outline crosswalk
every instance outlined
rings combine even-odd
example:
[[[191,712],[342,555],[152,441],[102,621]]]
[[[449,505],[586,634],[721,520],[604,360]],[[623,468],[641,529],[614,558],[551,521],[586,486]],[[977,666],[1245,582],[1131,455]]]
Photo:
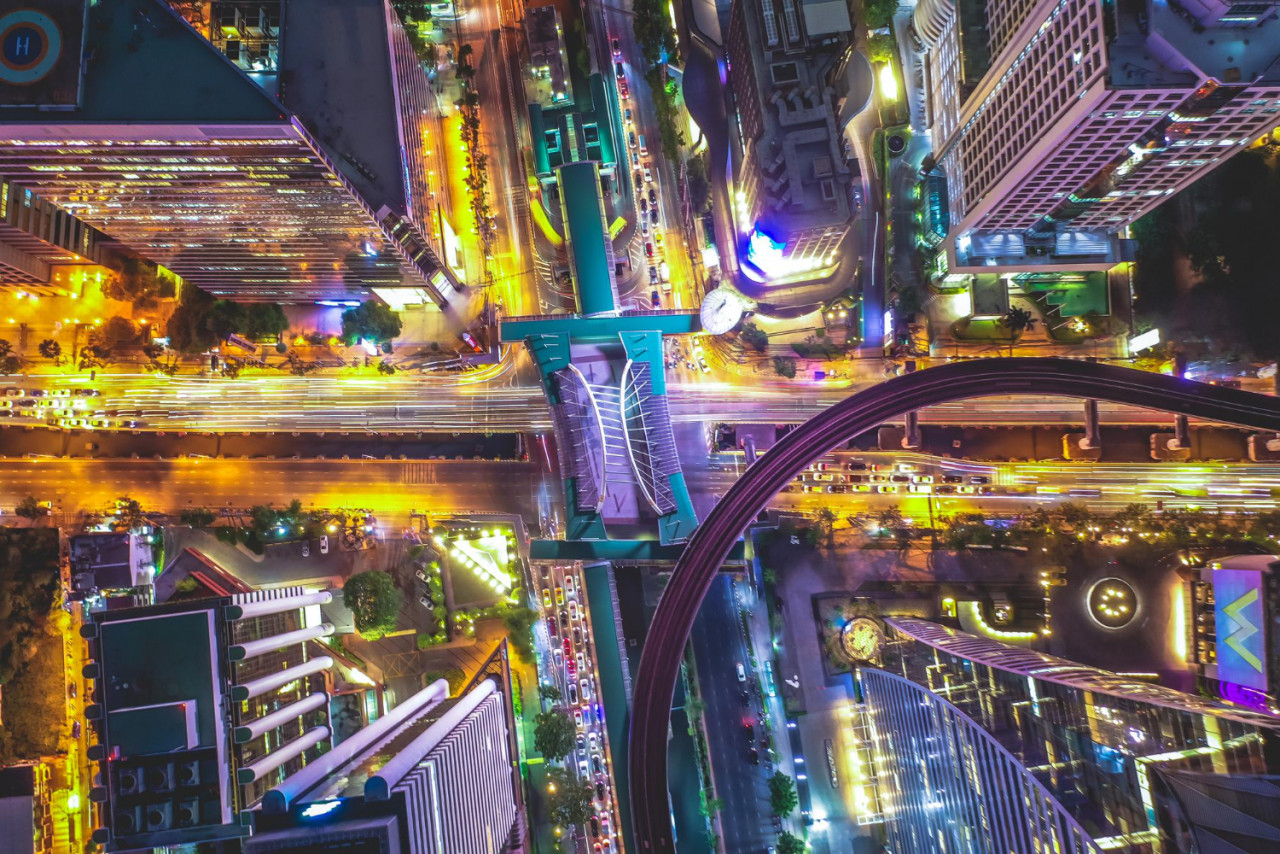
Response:
[[[406,485],[436,484],[436,478],[437,468],[433,463],[419,462],[417,463],[406,463],[401,466],[400,483]]]

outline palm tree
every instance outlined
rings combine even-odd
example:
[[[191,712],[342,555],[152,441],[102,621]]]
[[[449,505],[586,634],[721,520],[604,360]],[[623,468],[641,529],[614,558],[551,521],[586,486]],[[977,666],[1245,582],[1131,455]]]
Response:
[[[11,354],[13,350],[12,344],[8,340],[0,339],[0,359]]]
[[[38,352],[42,357],[52,359],[56,361],[61,357],[61,346],[55,339],[43,339],[38,346]]]
[[[999,325],[1009,330],[1010,336],[1010,356],[1012,356],[1014,344],[1021,333],[1032,330],[1036,321],[1034,315],[1027,309],[1014,306],[1008,310],[1005,316],[998,321]]]

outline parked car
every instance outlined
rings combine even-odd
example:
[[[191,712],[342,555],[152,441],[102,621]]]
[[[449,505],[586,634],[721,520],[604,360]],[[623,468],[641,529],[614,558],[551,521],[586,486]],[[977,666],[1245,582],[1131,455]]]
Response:
[[[319,545],[321,554],[329,554],[329,539],[328,535],[324,535],[320,538]]]
[[[301,555],[305,558],[310,556],[310,552],[309,543],[303,541],[301,549]]]
[[[740,661],[736,665],[736,672],[737,678],[740,683],[745,683],[747,678],[744,666]]]

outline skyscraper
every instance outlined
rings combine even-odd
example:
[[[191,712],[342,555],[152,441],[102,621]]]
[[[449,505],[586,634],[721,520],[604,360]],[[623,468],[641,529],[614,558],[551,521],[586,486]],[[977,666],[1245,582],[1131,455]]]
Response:
[[[511,731],[503,693],[494,679],[486,679],[459,697],[450,698],[444,679],[429,685],[304,769],[268,792],[254,822],[254,832],[245,842],[245,854],[313,854],[325,851],[398,851],[407,854],[488,854],[505,850],[523,833],[518,820]]]
[[[320,619],[319,606],[332,600],[330,592],[307,592],[300,588],[283,588],[194,601],[99,612],[82,628],[94,656],[84,675],[93,681],[93,703],[84,710],[95,736],[87,754],[100,768],[91,799],[98,807],[94,839],[109,851],[127,851],[239,837],[248,831],[240,816],[260,800],[263,792],[327,751],[331,737],[325,673],[334,662],[326,655],[307,655],[307,643],[332,633],[334,627]]]
[[[874,735],[876,768],[891,849],[904,853],[942,844],[946,851],[1188,851],[1187,840],[1230,842],[1238,848],[1205,848],[1201,850],[1274,851],[1280,835],[1280,720],[1030,650],[971,635],[920,619],[888,618],[882,669],[863,668],[859,677]]]
[[[421,125],[429,84],[387,0],[311,0],[291,16],[286,2],[282,28],[275,14],[248,26],[262,55],[249,62],[237,51],[234,60],[196,32],[161,0],[46,0],[38,11],[0,14],[0,32],[38,40],[44,58],[30,69],[0,68],[0,175],[204,289],[219,296],[289,302],[358,300],[377,288],[417,288],[442,306],[458,288],[457,278],[438,261]]]
[[[1103,269],[1124,258],[1116,233],[1274,127],[1280,119],[1280,27],[1275,5],[1190,0],[921,0],[913,14],[913,30],[926,54],[922,60],[935,174],[946,180],[926,182],[929,206],[943,221],[929,226],[945,236],[950,269],[973,271],[1043,265],[1065,269]]]

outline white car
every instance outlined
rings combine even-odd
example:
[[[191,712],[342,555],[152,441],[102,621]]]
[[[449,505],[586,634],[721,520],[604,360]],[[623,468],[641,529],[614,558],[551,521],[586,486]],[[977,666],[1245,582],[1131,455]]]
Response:
[[[309,543],[303,542],[301,550],[301,555],[305,558],[310,556],[310,550]]]
[[[329,539],[328,535],[324,535],[320,538],[319,545],[321,554],[328,554],[329,550]]]
[[[591,690],[589,681],[586,679],[581,679],[579,685],[581,692],[582,701],[585,702],[590,701],[591,697]]]
[[[577,591],[575,578],[571,575],[566,575],[564,581],[564,586],[567,596],[574,597]]]
[[[745,683],[747,679],[744,665],[739,661],[736,665],[736,670],[737,678],[740,683]]]
[[[582,712],[580,709],[575,709],[573,714],[575,725],[578,729],[582,729],[584,726],[584,720]]]

